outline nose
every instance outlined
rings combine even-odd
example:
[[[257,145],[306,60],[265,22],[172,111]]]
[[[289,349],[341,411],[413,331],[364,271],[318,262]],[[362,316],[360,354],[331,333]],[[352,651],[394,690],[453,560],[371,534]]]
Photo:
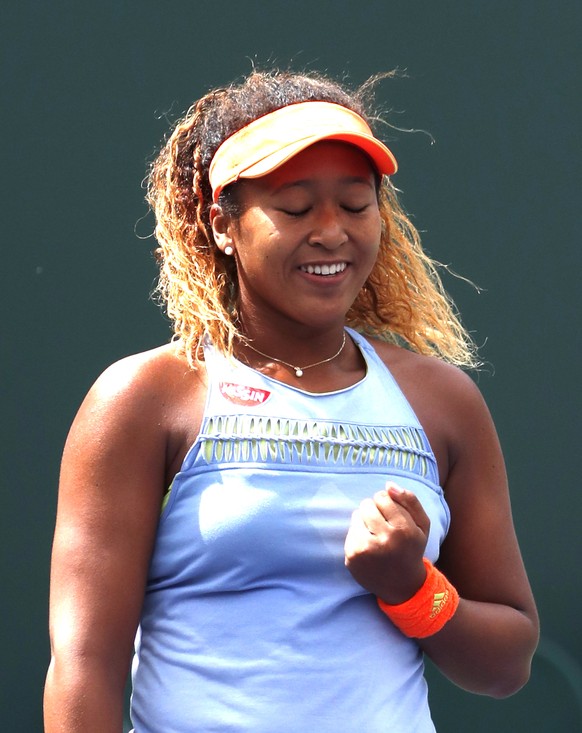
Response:
[[[346,242],[348,238],[343,222],[341,210],[334,206],[330,205],[318,207],[313,213],[312,226],[308,239],[308,243],[313,246],[321,246],[327,249],[332,250],[340,246]]]

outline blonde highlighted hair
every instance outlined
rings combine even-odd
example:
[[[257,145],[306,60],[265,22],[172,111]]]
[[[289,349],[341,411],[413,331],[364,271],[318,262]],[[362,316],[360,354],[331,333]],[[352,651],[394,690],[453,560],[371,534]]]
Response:
[[[208,171],[213,155],[224,140],[256,118],[288,104],[306,101],[326,101],[338,103],[355,111],[370,123],[371,115],[367,114],[371,87],[378,76],[354,92],[322,75],[277,71],[255,71],[239,84],[212,91],[200,99],[177,124],[151,168],[148,180],[147,198],[156,218],[155,233],[159,246],[156,253],[161,266],[157,291],[173,324],[174,333],[193,368],[203,359],[202,340],[206,333],[224,354],[232,355],[236,339],[244,338],[238,327],[238,281],[234,258],[226,257],[214,244],[208,215],[212,200]],[[383,224],[382,240],[377,260],[366,282],[346,316],[346,323],[362,333],[400,344],[422,354],[435,356],[458,366],[472,368],[478,364],[474,343],[461,323],[453,303],[443,287],[437,265],[423,250],[418,233],[400,205],[396,191],[386,177],[379,186],[379,206]],[[222,192],[219,203],[227,213],[237,216],[236,182]]]

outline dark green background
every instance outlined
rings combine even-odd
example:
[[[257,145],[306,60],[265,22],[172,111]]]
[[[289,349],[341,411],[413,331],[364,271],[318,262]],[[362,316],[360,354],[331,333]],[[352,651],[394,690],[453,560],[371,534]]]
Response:
[[[516,524],[542,618],[543,640],[529,687],[508,701],[492,701],[462,693],[430,669],[434,718],[441,732],[577,731],[582,729],[580,538],[580,308],[580,105],[582,10],[580,2],[360,0],[197,2],[190,0],[103,0],[96,2],[5,0],[0,9],[2,187],[2,498],[0,731],[31,733],[41,730],[41,693],[48,658],[47,627],[48,568],[60,454],[70,421],[90,383],[107,364],[129,353],[152,347],[170,337],[166,322],[148,297],[155,277],[151,228],[140,185],[147,164],[172,120],[203,92],[249,71],[253,62],[322,70],[360,83],[372,73],[397,67],[407,70],[409,78],[382,84],[379,98],[397,126],[426,129],[433,135],[392,133],[388,136],[401,165],[396,181],[432,255],[485,289],[479,296],[466,282],[445,278],[490,367],[477,377],[493,413],[506,452]]]

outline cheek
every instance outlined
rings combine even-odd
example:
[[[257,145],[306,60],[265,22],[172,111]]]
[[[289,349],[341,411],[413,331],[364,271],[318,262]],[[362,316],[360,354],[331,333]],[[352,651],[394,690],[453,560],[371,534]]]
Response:
[[[278,232],[273,230],[272,226],[268,222],[256,228],[247,227],[241,228],[235,241],[237,268],[239,279],[248,282],[256,283],[260,281],[271,282],[277,278],[283,271],[283,263],[281,239]]]
[[[379,216],[371,222],[364,232],[369,243],[370,252],[374,254],[374,259],[379,251],[382,235],[382,222]]]
[[[257,250],[267,251],[271,245],[275,242],[279,235],[275,226],[271,219],[264,214],[261,210],[251,209],[244,214],[239,220],[234,235],[234,239],[235,243],[239,249],[251,252]]]
[[[365,261],[364,268],[366,271],[364,282],[372,271],[377,261],[380,249],[382,233],[381,227],[381,223],[376,224],[374,221],[370,226],[365,228],[362,232],[362,240],[363,260]]]

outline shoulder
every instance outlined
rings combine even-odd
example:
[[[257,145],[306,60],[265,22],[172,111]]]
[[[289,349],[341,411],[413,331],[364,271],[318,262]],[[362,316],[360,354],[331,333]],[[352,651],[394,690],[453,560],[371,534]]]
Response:
[[[380,358],[405,392],[420,393],[423,397],[438,401],[445,401],[451,406],[451,399],[455,405],[460,407],[464,404],[469,404],[475,401],[482,404],[482,399],[478,387],[469,375],[461,369],[437,358],[418,354],[402,347],[375,339],[367,339]]]
[[[144,446],[171,446],[177,435],[181,435],[181,424],[188,413],[192,424],[196,424],[196,415],[204,401],[206,392],[204,370],[195,370],[190,367],[178,344],[172,343],[155,349],[123,358],[110,366],[98,377],[85,398],[78,412],[72,427],[70,436],[90,437],[92,443],[101,439],[109,446],[115,439],[120,445]]]
[[[96,404],[130,410],[134,409],[148,412],[168,405],[172,399],[179,398],[184,391],[202,389],[204,380],[201,372],[192,369],[176,343],[171,343],[160,347],[125,357],[112,364],[99,376],[89,391],[86,399],[95,406]]]
[[[437,358],[421,355],[395,345],[373,339],[368,340],[396,380],[426,432],[438,462],[441,477],[444,482],[452,466],[461,454],[469,450],[476,435],[484,431],[491,435],[495,432],[489,411],[479,389],[473,379],[461,369]]]
[[[200,380],[199,374],[190,368],[185,357],[175,342],[150,350],[125,357],[112,364],[98,377],[89,393],[96,399],[135,399],[151,397],[159,393],[167,392],[168,387],[178,385],[184,381],[195,382]]]

